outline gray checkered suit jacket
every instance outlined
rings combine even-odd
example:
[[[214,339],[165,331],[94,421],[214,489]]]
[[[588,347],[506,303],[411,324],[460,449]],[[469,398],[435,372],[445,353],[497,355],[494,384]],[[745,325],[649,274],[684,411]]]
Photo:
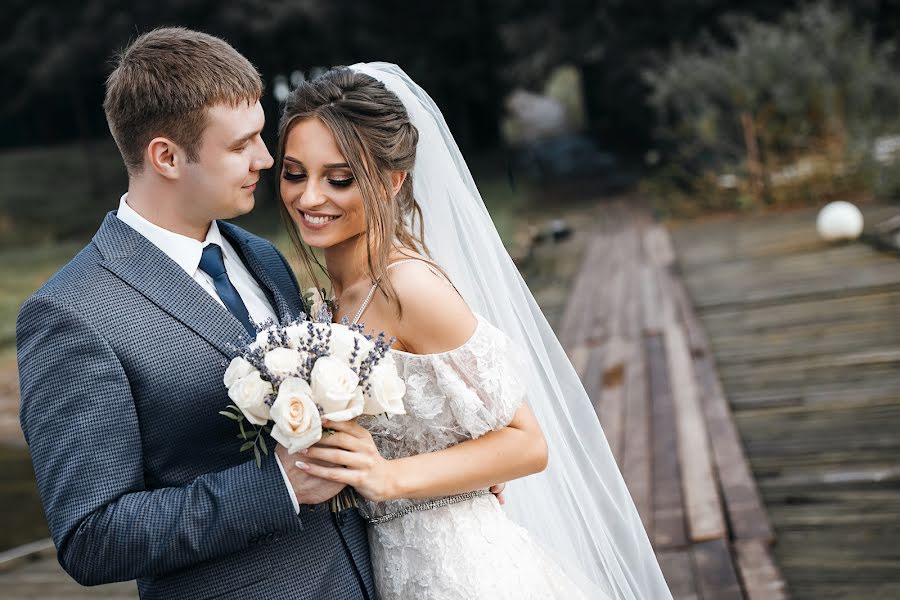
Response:
[[[21,422],[30,449],[42,502],[63,568],[82,585],[136,579],[142,599],[219,598],[356,600],[375,597],[364,524],[354,510],[335,515],[326,509],[303,507],[297,516],[273,456],[268,456],[260,469],[240,447],[234,423],[217,414],[228,402],[221,376],[243,329],[237,320],[151,242],[109,213],[92,242],[23,305],[17,323],[17,345],[22,397]],[[228,223],[219,223],[222,232],[240,253],[282,318],[301,313],[297,284],[283,257],[270,243]]]

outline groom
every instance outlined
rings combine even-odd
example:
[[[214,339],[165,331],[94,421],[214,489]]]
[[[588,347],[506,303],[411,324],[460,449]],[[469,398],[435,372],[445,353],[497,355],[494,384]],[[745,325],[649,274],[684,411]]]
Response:
[[[16,325],[22,398],[21,421],[31,454],[42,501],[62,567],[84,586],[137,578],[141,598],[375,599],[364,524],[354,510],[333,514],[321,504],[339,492],[339,485],[307,476],[278,446],[277,457],[267,456],[260,467],[241,453],[233,422],[218,415],[228,402],[221,375],[238,342],[252,330],[251,321],[298,316],[302,310],[296,280],[282,255],[268,242],[222,221],[251,211],[259,175],[274,162],[259,136],[265,119],[259,101],[263,87],[256,69],[228,44],[210,35],[169,27],[138,37],[121,55],[108,81],[104,106],[111,131],[128,170],[129,186],[116,211],[108,214],[91,243],[23,305]]]

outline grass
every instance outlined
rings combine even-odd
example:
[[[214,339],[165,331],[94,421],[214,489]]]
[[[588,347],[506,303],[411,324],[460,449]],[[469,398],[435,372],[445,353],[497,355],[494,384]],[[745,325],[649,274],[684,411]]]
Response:
[[[0,351],[13,345],[15,340],[15,320],[22,303],[80,250],[83,245],[81,242],[67,242],[63,243],[47,243],[17,248],[0,249]]]
[[[19,149],[0,152],[0,245],[7,247],[83,237],[90,234],[105,212],[115,207],[121,194],[127,187],[125,171],[115,145],[110,141],[98,141],[89,143]]]

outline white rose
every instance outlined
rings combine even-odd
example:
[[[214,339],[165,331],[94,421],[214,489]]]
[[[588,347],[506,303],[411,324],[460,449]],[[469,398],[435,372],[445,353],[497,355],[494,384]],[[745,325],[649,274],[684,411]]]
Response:
[[[258,332],[254,342],[249,345],[250,350],[255,350],[260,349],[267,350],[272,347],[269,343],[269,333],[275,330],[271,326]]]
[[[405,414],[405,409],[402,400],[406,390],[405,382],[398,375],[397,370],[392,358],[388,355],[374,367],[369,376],[369,388],[365,396],[364,414],[371,415],[384,413],[395,414]]]
[[[274,376],[283,378],[293,376],[295,376],[300,368],[303,358],[297,350],[279,347],[268,351],[265,355],[264,359],[264,363]]]
[[[290,325],[284,328],[284,332],[287,338],[288,346],[293,349],[308,345],[309,333],[307,322],[301,322],[296,324]]]
[[[331,327],[332,331],[329,346],[330,355],[339,360],[344,364],[356,367],[360,364],[374,346],[374,344],[363,336],[351,330],[346,326],[342,324],[333,324]],[[353,352],[355,343],[357,346],[357,351],[355,359],[352,365],[351,365],[350,358]]]
[[[301,378],[288,378],[280,385],[278,395],[271,409],[271,414],[274,424],[272,431],[272,437],[287,449],[292,454],[309,447],[321,439],[322,432],[321,421],[318,409],[312,401],[310,386]]]
[[[255,368],[247,361],[241,357],[235,357],[231,362],[225,372],[223,377],[223,381],[226,388],[230,388],[237,380],[246,376],[255,371]]]
[[[322,357],[317,360],[311,374],[311,387],[313,400],[324,410],[323,417],[336,421],[347,421],[361,414],[363,409],[364,401],[357,374],[346,365],[330,357]]]
[[[261,379],[260,373],[255,370],[249,374],[235,381],[228,391],[228,396],[241,410],[249,422],[256,425],[265,425],[270,417],[270,408],[265,402],[265,398],[274,391],[271,384]]]

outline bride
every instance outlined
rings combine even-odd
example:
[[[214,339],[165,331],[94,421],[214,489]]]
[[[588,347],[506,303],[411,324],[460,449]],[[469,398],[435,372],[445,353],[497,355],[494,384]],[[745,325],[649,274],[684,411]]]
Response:
[[[369,544],[378,592],[383,599],[523,598],[644,599],[671,598],[642,525],[578,377],[503,246],[445,121],[430,97],[393,64],[371,63],[333,69],[291,92],[281,120],[278,159],[281,198],[288,228],[311,278],[316,279],[316,266],[325,270],[338,302],[335,318],[364,323],[366,330],[397,337],[390,354],[406,384],[405,416],[360,417],[359,422],[325,424],[336,432],[297,457],[297,466],[318,477],[352,486],[361,497],[360,508],[369,523]],[[494,483],[512,480],[506,509],[487,490]],[[310,248],[322,249],[326,265],[319,264]]]

